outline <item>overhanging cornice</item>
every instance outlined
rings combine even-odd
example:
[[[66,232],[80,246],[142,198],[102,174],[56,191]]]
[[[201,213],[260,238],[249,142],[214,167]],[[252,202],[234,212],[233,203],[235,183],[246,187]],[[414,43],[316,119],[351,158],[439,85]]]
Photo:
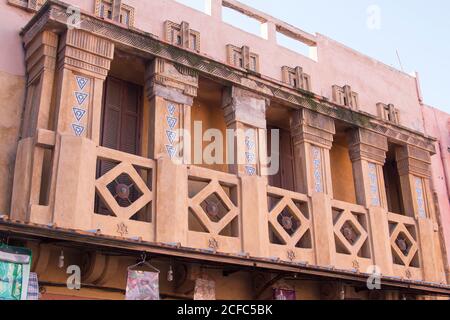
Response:
[[[49,239],[85,246],[115,250],[131,254],[146,253],[159,257],[173,257],[183,259],[187,261],[201,261],[205,263],[218,264],[224,267],[238,267],[244,269],[286,273],[287,274],[300,274],[308,276],[329,279],[329,281],[352,281],[366,284],[370,274],[337,269],[333,267],[322,267],[299,263],[291,263],[278,260],[257,258],[248,256],[229,254],[215,253],[210,250],[204,250],[181,247],[176,244],[153,243],[116,237],[112,237],[94,233],[63,229],[53,226],[47,226],[0,219],[0,233],[15,238],[23,237],[30,240]],[[450,296],[450,286],[441,284],[410,280],[394,277],[381,276],[381,287],[408,290],[423,294],[430,294]]]
[[[155,35],[133,28],[128,28],[122,25],[96,17],[89,13],[81,11],[80,29],[100,37],[106,38],[115,43],[117,47],[135,51],[138,55],[163,58],[194,70],[203,75],[230,85],[234,85],[252,91],[279,102],[292,108],[306,108],[342,121],[385,135],[391,140],[401,144],[409,144],[426,150],[433,154],[435,153],[435,139],[408,128],[387,123],[367,113],[354,111],[344,107],[333,104],[323,97],[300,89],[293,89],[276,80],[265,77],[261,75],[235,68],[206,56],[174,46],[160,39]],[[24,28],[21,34],[25,43],[28,42],[40,32],[44,30],[51,30],[62,34],[67,28],[67,22],[69,15],[67,11],[69,5],[58,0],[49,0],[39,11]]]

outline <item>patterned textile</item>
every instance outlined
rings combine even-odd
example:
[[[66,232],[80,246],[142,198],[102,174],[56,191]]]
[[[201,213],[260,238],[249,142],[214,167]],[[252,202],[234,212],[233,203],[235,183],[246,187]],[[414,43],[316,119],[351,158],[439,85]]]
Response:
[[[209,301],[216,300],[215,291],[215,282],[211,280],[203,279],[198,278],[200,279],[196,279],[195,286],[194,296],[194,300],[207,300]]]
[[[160,300],[159,293],[159,273],[151,272],[145,272],[141,271],[129,270],[128,272],[128,276],[126,292],[126,300]]]
[[[296,294],[295,290],[290,290],[274,288],[273,291],[273,296],[274,300],[296,300]]]
[[[38,278],[36,273],[30,273],[28,289],[27,296],[27,300],[39,300],[39,289]]]
[[[30,270],[31,260],[31,251],[27,249],[11,247],[2,245],[0,248],[0,300],[26,300]]]

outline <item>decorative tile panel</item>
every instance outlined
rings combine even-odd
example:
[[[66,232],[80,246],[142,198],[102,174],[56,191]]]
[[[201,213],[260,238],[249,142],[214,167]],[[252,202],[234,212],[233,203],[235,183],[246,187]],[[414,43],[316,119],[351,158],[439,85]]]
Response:
[[[257,174],[256,163],[256,150],[255,135],[255,131],[253,130],[248,130],[245,137],[245,162],[246,160],[245,168],[246,174],[250,176],[253,176]]]
[[[177,131],[179,127],[179,107],[175,104],[171,102],[167,102],[166,110],[165,127],[165,134],[167,139],[166,148],[167,153],[171,159],[175,158],[178,152],[178,149],[175,144],[178,140],[178,135]]]
[[[324,192],[323,179],[322,158],[321,150],[319,147],[313,146],[311,147],[312,161],[313,169],[313,173],[314,191],[318,193],[320,193]]]
[[[370,194],[370,202],[371,206],[377,207],[381,205],[378,181],[377,165],[373,163],[369,163],[368,165],[368,169]]]
[[[426,218],[427,216],[424,191],[423,183],[423,179],[415,176],[414,180],[416,197],[418,214],[421,218]]]
[[[91,79],[78,75],[74,76],[75,89],[73,93],[74,95],[74,105],[72,108],[73,117],[73,121],[71,125],[73,131],[75,135],[80,137],[85,136],[86,132],[87,124],[87,117],[90,92],[89,93],[90,87]]]

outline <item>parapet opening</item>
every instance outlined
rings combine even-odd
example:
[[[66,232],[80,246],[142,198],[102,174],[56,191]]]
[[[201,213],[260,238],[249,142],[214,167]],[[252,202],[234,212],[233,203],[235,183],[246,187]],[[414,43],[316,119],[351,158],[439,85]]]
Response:
[[[317,62],[317,47],[309,44],[302,40],[300,36],[280,26],[276,26],[276,38],[277,44],[281,46],[303,55]]]
[[[238,28],[247,32],[255,35],[262,38],[261,30],[263,21],[257,19],[253,16],[248,14],[243,10],[239,10],[233,7],[224,5],[222,8],[222,21],[227,23]]]
[[[174,0],[177,2],[196,10],[207,14],[211,15],[211,0]]]

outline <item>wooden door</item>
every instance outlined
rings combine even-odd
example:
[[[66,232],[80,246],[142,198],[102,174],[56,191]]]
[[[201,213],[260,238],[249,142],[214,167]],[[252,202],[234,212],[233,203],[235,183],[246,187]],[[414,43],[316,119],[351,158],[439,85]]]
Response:
[[[142,88],[138,85],[110,77],[106,80],[103,105],[101,141],[102,146],[108,148],[136,155],[140,154],[140,130],[142,102],[141,102]],[[115,179],[108,187],[110,191],[115,197],[119,205],[126,208],[140,197],[140,192],[135,188],[131,188],[127,196],[122,198],[118,196],[118,188],[122,186],[130,186],[134,183],[128,175],[122,174]],[[97,177],[101,177],[118,164],[110,161],[99,160],[97,168]],[[96,200],[96,213],[107,215],[113,215],[104,203],[98,198]]]
[[[290,132],[286,130],[273,127],[268,127],[267,136],[267,144],[269,152],[271,152],[272,145],[271,136],[271,129],[278,129],[280,133],[279,150],[279,159],[280,167],[278,173],[269,177],[269,184],[272,186],[292,191],[296,190],[295,189],[294,164],[292,138]],[[269,155],[272,157],[275,155]]]
[[[109,77],[106,82],[103,115],[101,143],[102,146],[132,154],[138,155],[140,150],[140,126],[141,104],[141,96],[142,90],[140,86],[114,78]]]

